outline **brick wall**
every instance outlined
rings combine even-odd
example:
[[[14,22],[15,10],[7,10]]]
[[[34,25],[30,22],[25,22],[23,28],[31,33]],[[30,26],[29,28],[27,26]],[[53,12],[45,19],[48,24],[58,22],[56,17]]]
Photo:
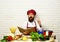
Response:
[[[39,16],[43,27],[44,29],[53,30],[56,35],[58,40],[60,39],[59,34],[60,36],[60,1],[58,0],[37,0],[39,1],[35,0],[26,0],[28,1],[24,0],[26,1],[22,0],[0,0],[0,38],[1,38],[5,35],[9,33],[10,33],[10,32],[9,28],[13,26],[14,27],[19,26],[17,25],[22,25],[26,20],[27,19],[27,15],[26,14],[27,10],[31,9],[31,8],[36,10],[37,12],[37,18]],[[18,33],[18,29],[16,32]]]

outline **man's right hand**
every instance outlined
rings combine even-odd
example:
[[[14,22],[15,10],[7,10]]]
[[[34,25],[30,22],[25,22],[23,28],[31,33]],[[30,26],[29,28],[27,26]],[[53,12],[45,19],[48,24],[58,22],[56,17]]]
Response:
[[[25,35],[28,35],[29,33],[30,32],[26,31],[22,33]]]

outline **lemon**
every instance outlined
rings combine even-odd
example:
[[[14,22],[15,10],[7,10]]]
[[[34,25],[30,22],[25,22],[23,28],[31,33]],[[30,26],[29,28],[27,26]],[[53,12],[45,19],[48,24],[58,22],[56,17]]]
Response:
[[[22,40],[26,41],[28,39],[25,35],[24,37],[23,35]]]

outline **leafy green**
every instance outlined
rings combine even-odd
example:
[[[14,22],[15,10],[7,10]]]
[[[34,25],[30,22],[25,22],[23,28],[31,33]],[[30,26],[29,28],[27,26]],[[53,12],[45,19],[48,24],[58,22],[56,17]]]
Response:
[[[5,36],[2,38],[7,39],[8,36]]]
[[[2,38],[1,42],[7,42],[7,40],[3,39]]]
[[[35,41],[39,39],[42,39],[43,41],[44,37],[43,34],[39,34],[36,32],[31,32],[30,35],[33,41]]]

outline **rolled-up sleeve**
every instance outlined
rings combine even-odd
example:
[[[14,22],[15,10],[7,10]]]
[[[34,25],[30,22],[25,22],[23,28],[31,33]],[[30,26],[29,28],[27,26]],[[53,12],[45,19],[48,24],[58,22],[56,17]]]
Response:
[[[36,23],[36,25],[37,31],[42,31],[42,26],[41,28],[35,19]]]

